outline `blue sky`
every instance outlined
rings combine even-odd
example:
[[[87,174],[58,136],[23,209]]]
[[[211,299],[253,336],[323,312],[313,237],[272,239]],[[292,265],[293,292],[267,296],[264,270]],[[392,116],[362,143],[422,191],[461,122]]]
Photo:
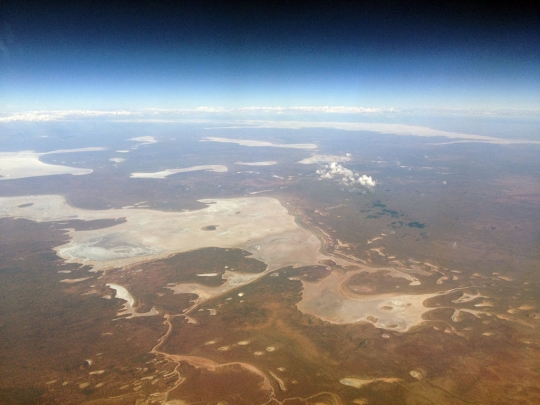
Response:
[[[481,7],[427,7],[424,2],[393,3],[381,7],[377,1],[355,6],[294,2],[286,3],[268,2],[261,5],[221,2],[188,2],[181,5],[119,2],[53,2],[41,5],[24,2],[7,2],[1,28],[0,112],[7,113],[14,111],[64,109],[121,109],[267,106],[352,106],[406,109],[540,109],[540,27],[535,9],[520,8],[519,3],[506,10]]]

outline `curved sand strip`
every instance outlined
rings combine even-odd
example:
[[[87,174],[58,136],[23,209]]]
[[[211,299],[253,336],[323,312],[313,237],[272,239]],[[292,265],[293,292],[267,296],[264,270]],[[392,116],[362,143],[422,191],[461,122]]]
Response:
[[[276,161],[261,161],[259,162],[235,162],[236,165],[255,166],[266,166],[278,164],[277,163]]]
[[[148,316],[153,316],[159,313],[153,308],[149,311],[145,313],[137,313],[134,308],[135,300],[126,288],[117,284],[109,283],[111,284],[106,284],[106,286],[116,291],[116,298],[119,299],[125,300],[126,302],[123,309],[116,314],[120,316],[128,314],[129,316],[125,318],[127,319],[135,317]]]
[[[470,142],[480,142],[496,144],[540,144],[538,140],[498,138],[488,136],[469,134],[439,130],[421,126],[401,124],[379,123],[341,122],[319,122],[297,121],[265,121],[252,120],[248,121],[243,121],[230,125],[224,126],[224,128],[276,128],[285,129],[320,128],[328,128],[349,131],[365,131],[404,136],[435,137],[440,137],[454,139],[458,139]],[[262,146],[260,145],[247,145],[250,146]],[[225,139],[223,138],[214,138],[217,139]]]
[[[234,143],[242,146],[257,147],[273,147],[282,148],[305,149],[316,149],[318,145],[314,144],[275,144],[270,142],[264,141],[247,140],[241,139],[236,139],[216,137],[207,137],[201,141],[206,141],[228,143]]]
[[[157,172],[152,172],[148,173],[142,172],[132,173],[130,177],[133,178],[142,178],[163,179],[171,175],[178,173],[190,172],[197,171],[208,171],[220,173],[229,171],[227,167],[222,165],[203,165],[201,166],[195,166],[187,168],[169,169]]]

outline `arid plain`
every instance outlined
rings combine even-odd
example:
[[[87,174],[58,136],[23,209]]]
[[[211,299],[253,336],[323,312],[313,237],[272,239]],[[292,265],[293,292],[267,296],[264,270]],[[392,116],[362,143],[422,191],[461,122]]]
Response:
[[[295,123],[269,128],[266,122],[231,128],[159,124],[141,129],[122,123],[124,136],[99,139],[90,146],[82,128],[76,138],[40,140],[40,151],[10,150],[0,153],[0,197],[1,370],[0,402],[8,404],[455,404],[537,404],[540,400],[540,295],[540,198],[538,145],[520,140],[465,135],[416,127],[289,127]]]

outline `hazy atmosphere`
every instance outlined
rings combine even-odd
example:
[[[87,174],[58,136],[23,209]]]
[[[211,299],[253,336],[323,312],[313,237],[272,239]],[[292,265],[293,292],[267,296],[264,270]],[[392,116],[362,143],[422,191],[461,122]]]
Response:
[[[540,13],[527,1],[496,8],[485,2],[454,3],[424,2],[157,2],[32,2],[2,2],[0,22],[0,404],[310,405],[539,404],[540,392]]]

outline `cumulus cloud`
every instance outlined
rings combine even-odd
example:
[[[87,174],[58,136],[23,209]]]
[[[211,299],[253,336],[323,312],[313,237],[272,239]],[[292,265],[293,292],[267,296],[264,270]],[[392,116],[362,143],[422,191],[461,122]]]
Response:
[[[331,163],[323,166],[317,171],[321,179],[339,179],[341,184],[347,187],[353,188],[357,187],[372,188],[376,185],[376,181],[370,176],[364,174],[360,175],[359,173],[346,168],[342,165],[336,162]]]

